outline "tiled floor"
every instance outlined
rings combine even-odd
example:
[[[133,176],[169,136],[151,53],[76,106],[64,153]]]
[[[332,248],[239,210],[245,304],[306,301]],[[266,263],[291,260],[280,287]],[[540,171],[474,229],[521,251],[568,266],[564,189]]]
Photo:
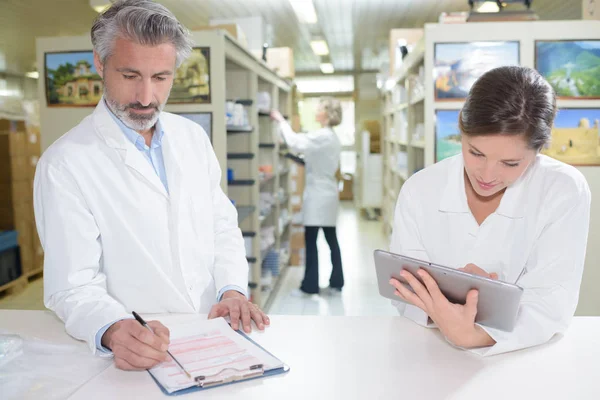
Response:
[[[25,290],[15,295],[12,295],[0,297],[0,309],[36,310],[41,310],[45,309],[43,302],[43,278],[40,277],[29,284],[25,289]]]
[[[348,315],[352,316],[367,315],[397,315],[396,309],[390,305],[391,301],[379,296],[373,261],[373,250],[380,248],[387,249],[387,242],[383,234],[381,222],[369,221],[359,216],[351,203],[343,203],[338,218],[337,230],[342,256],[342,260],[345,278],[345,286],[341,295],[331,297],[327,296],[296,297],[291,293],[300,286],[304,271],[303,267],[292,267],[288,269],[276,298],[268,311],[269,314],[299,315]],[[320,287],[327,287],[331,270],[330,253],[322,231],[318,238]]]
[[[314,296],[307,298],[291,296],[292,291],[300,286],[304,271],[303,267],[292,267],[287,270],[278,293],[268,313],[273,314],[302,315],[397,315],[396,310],[390,305],[390,301],[381,297],[378,292],[372,257],[373,250],[377,248],[386,248],[386,241],[383,234],[381,222],[369,221],[360,217],[351,203],[343,203],[339,214],[337,231],[341,250],[345,279],[345,286],[342,294],[334,297]],[[23,309],[27,310],[44,309],[43,300],[43,279],[38,279],[29,285],[24,291],[17,295],[0,298],[0,309]],[[330,253],[322,232],[320,232],[318,241],[320,273],[320,286],[326,288],[331,270]]]

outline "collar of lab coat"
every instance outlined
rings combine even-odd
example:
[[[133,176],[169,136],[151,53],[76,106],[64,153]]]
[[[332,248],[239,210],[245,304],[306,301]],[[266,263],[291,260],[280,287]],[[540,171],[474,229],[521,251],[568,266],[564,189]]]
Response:
[[[160,193],[168,199],[169,195],[166,190],[159,177],[153,169],[149,162],[142,156],[135,146],[126,136],[115,120],[105,103],[104,97],[102,97],[92,115],[93,124],[97,132],[107,145],[118,150],[123,160],[127,165],[140,173],[146,181]],[[163,147],[163,155],[167,169],[167,178],[170,186],[173,179],[172,175],[176,175],[178,164],[171,155],[169,146]]]
[[[439,211],[453,213],[471,213],[466,197],[464,175],[464,161],[461,153],[451,160],[448,170],[448,180],[442,196],[440,200]],[[521,176],[521,177],[507,188],[495,213],[502,216],[513,219],[523,218],[523,193],[532,170],[537,163],[537,157],[536,159]]]

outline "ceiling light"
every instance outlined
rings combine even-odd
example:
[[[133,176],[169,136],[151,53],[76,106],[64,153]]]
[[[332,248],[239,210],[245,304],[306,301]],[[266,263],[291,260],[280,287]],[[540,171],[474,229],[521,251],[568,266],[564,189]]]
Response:
[[[109,0],[89,0],[89,3],[92,9],[93,8],[97,13],[101,13],[103,12],[111,6],[111,1]]]
[[[321,56],[328,55],[329,53],[329,49],[326,41],[324,40],[315,40],[310,42],[310,45],[312,49],[315,54]]]
[[[324,74],[330,74],[334,72],[335,71],[334,67],[332,63],[321,63],[320,66],[321,72]]]
[[[25,73],[25,76],[29,78],[35,79],[39,79],[39,72],[37,71],[33,71]]]
[[[317,24],[317,17],[315,9],[312,0],[289,0],[292,7],[297,16],[298,20],[302,23],[313,24]]]
[[[477,10],[478,12],[483,13],[495,13],[500,11],[498,4],[495,2],[485,1]]]

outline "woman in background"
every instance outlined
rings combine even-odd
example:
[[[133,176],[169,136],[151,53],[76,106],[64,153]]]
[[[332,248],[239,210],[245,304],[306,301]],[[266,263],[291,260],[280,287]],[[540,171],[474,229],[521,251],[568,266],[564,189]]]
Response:
[[[329,294],[341,293],[344,282],[340,250],[336,233],[336,225],[339,202],[339,198],[336,174],[338,170],[340,160],[341,144],[333,128],[341,123],[342,113],[340,102],[332,98],[322,98],[316,110],[316,121],[321,124],[321,129],[305,134],[296,134],[278,111],[273,111],[271,117],[280,123],[280,132],[291,151],[303,154],[306,163],[305,170],[306,182],[303,198],[303,224],[305,229],[306,263],[305,275],[300,288],[301,293],[309,295],[320,293],[319,284],[317,238],[319,229],[323,229],[326,239],[331,251],[332,272],[329,286],[325,291]]]

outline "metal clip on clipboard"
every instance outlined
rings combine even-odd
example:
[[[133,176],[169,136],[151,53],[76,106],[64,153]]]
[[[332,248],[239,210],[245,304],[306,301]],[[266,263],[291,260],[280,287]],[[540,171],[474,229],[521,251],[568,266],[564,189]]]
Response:
[[[263,364],[257,364],[249,367],[248,369],[242,370],[235,368],[226,368],[212,375],[203,375],[195,377],[194,380],[199,387],[204,388],[220,385],[233,382],[240,381],[257,377],[264,375],[264,368]],[[213,380],[209,380],[227,371],[235,371],[241,374],[234,375],[219,379]]]

